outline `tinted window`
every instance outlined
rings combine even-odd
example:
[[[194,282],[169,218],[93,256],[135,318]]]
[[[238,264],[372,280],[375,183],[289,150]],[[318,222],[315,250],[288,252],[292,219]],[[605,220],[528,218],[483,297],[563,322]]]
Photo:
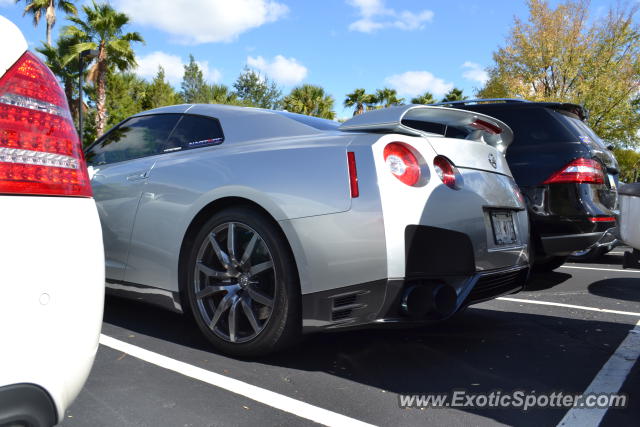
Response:
[[[176,151],[180,149],[187,149],[218,144],[222,143],[224,139],[221,127],[217,119],[191,115],[184,115],[171,135],[167,144],[162,150],[164,152]]]
[[[483,109],[482,113],[492,116],[506,123],[514,131],[514,140],[512,145],[534,145],[542,143],[571,142],[576,142],[576,138],[555,116],[555,112],[542,108],[502,109]]]
[[[181,115],[175,114],[164,114],[131,118],[119,126],[113,129],[88,150],[86,154],[86,159],[89,164],[96,165],[113,163],[159,154],[158,148],[165,146],[168,137]]]

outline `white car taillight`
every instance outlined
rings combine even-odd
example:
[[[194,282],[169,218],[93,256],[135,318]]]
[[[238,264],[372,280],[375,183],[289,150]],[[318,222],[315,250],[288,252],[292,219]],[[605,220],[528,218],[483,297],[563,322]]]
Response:
[[[385,146],[383,154],[386,163],[391,173],[398,179],[406,185],[413,186],[420,181],[421,175],[420,166],[416,157],[404,144],[397,142],[393,142]]]
[[[450,188],[457,189],[457,179],[456,177],[458,173],[457,169],[446,157],[442,156],[437,156],[434,160],[434,168],[436,173],[443,183]]]
[[[92,193],[79,139],[73,124],[66,98],[55,77],[46,65],[30,52],[26,52],[0,79],[0,193],[91,197]]]

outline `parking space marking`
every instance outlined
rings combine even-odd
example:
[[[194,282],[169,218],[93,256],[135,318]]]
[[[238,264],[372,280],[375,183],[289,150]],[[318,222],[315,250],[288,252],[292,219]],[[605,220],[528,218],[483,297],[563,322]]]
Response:
[[[323,425],[332,426],[342,426],[346,425],[363,427],[372,425],[280,394],[222,375],[194,366],[119,340],[101,333],[100,338],[100,344],[125,353],[142,360],[155,365],[226,390],[250,399]]]
[[[568,304],[559,303],[547,301],[542,301],[525,299],[506,297],[499,297],[498,300],[516,302],[521,303],[543,305],[577,309],[579,310],[599,312],[604,313],[624,315],[638,317],[640,318],[640,313],[636,312],[621,311],[617,310],[604,309],[595,307],[591,307]]]
[[[558,268],[571,269],[581,269],[586,270],[607,271],[618,272],[627,273],[633,273],[640,274],[640,271],[634,270],[613,269],[605,268],[588,267],[572,266],[568,266],[564,265]]]
[[[583,394],[609,394],[619,392],[629,373],[640,356],[640,321],[638,321],[634,327],[601,369]],[[568,411],[558,425],[559,426],[577,427],[590,426],[597,427],[602,420],[608,409],[609,408],[588,408],[574,407]]]

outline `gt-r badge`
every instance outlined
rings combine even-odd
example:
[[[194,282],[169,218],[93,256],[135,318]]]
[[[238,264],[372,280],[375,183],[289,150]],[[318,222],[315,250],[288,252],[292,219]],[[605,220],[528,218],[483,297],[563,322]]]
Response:
[[[492,153],[488,155],[488,160],[491,165],[494,169],[497,169],[497,161],[496,156]]]

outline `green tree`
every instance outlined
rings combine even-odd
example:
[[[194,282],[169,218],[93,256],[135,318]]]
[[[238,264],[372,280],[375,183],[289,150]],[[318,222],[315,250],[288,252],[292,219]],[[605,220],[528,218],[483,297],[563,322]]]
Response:
[[[68,37],[60,37],[55,45],[44,44],[35,50],[44,56],[46,64],[51,70],[61,81],[73,118],[77,121],[77,86],[79,70],[77,55],[69,62],[65,62],[65,58],[70,54],[70,48],[77,42],[73,39]]]
[[[206,98],[208,103],[219,104],[227,104],[234,105],[247,106],[248,104],[238,99],[237,94],[234,92],[227,86],[223,84],[212,84],[205,87]]]
[[[142,106],[144,110],[158,108],[164,106],[179,104],[182,99],[176,92],[169,82],[166,81],[164,68],[159,66],[158,72],[151,83],[147,87],[143,97]]]
[[[288,111],[296,113],[319,117],[327,119],[334,119],[336,114],[333,110],[334,106],[334,100],[332,96],[326,93],[322,87],[309,84],[304,84],[293,89],[290,94],[283,99],[283,107]]]
[[[348,108],[355,108],[353,115],[357,115],[362,114],[365,112],[367,106],[371,107],[371,106],[376,104],[377,102],[374,95],[367,94],[364,88],[358,88],[351,93],[347,94],[343,105]]]
[[[412,104],[426,104],[424,105],[432,104],[436,103],[436,101],[432,93],[431,93],[427,91],[423,94],[417,97],[412,98],[411,101]]]
[[[261,108],[276,109],[280,107],[282,100],[281,101],[282,92],[275,83],[266,77],[264,77],[255,71],[245,67],[245,68],[233,85],[237,96],[239,100],[249,105]]]
[[[144,105],[146,99],[150,84],[132,72],[109,72],[107,76],[106,93],[106,110],[108,113],[107,130],[130,116],[147,109]],[[90,99],[95,100],[95,90],[90,89],[88,93]],[[95,101],[91,104],[95,105]]]
[[[442,100],[442,102],[448,102],[461,101],[466,99],[469,97],[464,96],[462,90],[454,87],[446,94]]]
[[[181,94],[184,102],[189,104],[202,103],[208,103],[207,85],[205,81],[203,73],[196,61],[193,55],[190,55],[188,64],[184,66],[184,73],[181,85],[182,90]]]
[[[637,182],[640,181],[640,153],[634,150],[626,149],[614,149],[614,153],[619,163],[620,175],[619,174],[620,180],[629,183]]]
[[[56,22],[56,8],[68,14],[77,15],[77,10],[73,1],[63,0],[25,0],[26,5],[23,11],[23,16],[28,14],[32,15],[34,27],[38,26],[43,13],[45,14],[46,26],[46,37],[47,43],[50,47],[52,44],[52,30]],[[20,2],[20,0],[16,0],[16,4]]]
[[[488,83],[478,94],[483,97],[518,97],[536,101],[567,102],[581,104],[590,112],[588,123],[601,137],[619,146],[639,144],[640,113],[638,103],[638,94],[640,87],[640,26],[636,19],[638,4],[612,6],[602,18],[594,19],[589,16],[589,0],[566,0],[553,8],[545,0],[528,0],[529,15],[526,21],[516,18],[504,46],[493,53],[494,64],[490,69]]]
[[[376,102],[384,108],[403,104],[405,98],[399,98],[395,89],[388,88],[384,87],[386,88],[376,90],[376,94],[374,96]]]
[[[71,47],[71,54],[66,61],[71,62],[75,56],[88,49],[94,49],[98,50],[98,55],[88,73],[88,79],[96,85],[96,109],[95,122],[96,136],[100,136],[104,133],[107,122],[106,101],[106,84],[107,76],[111,70],[116,69],[123,71],[130,69],[136,65],[135,56],[131,43],[140,42],[144,40],[138,32],[132,32],[124,33],[124,29],[130,21],[128,16],[113,9],[108,3],[98,4],[94,1],[91,6],[83,6],[84,18],[73,16],[68,18],[74,25],[67,26],[64,30],[65,35],[81,41]]]

